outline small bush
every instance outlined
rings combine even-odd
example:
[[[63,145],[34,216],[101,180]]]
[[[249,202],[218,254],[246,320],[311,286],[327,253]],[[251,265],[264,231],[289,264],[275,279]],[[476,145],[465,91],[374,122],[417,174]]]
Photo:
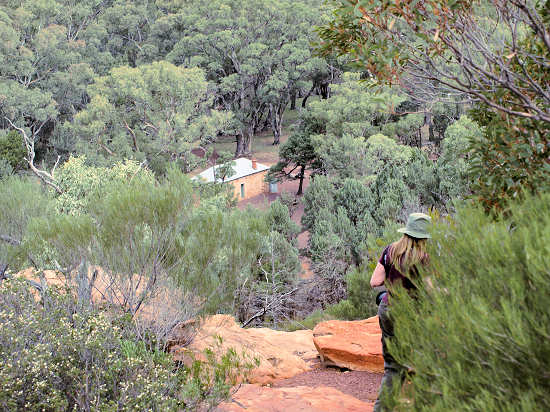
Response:
[[[114,322],[107,313],[95,311],[74,312],[75,305],[69,293],[62,293],[52,290],[45,293],[40,301],[29,289],[27,284],[19,280],[4,281],[0,290],[0,409],[5,410],[45,410],[49,411],[76,410],[129,411],[139,410],[168,411],[194,410],[202,406],[210,407],[227,398],[239,374],[252,365],[244,365],[233,350],[219,357],[212,350],[207,353],[205,362],[195,361],[189,368],[176,365],[169,355],[159,351],[151,351],[129,328],[125,329],[125,322]]]
[[[365,319],[372,316],[376,315],[377,311],[377,306],[375,301],[377,293],[370,285],[370,281],[371,273],[357,268],[355,268],[348,273],[346,277],[348,294],[348,298],[326,308],[326,312],[330,315],[338,319],[349,320]]]
[[[6,159],[0,158],[0,179],[8,177],[14,174],[14,171],[11,165]]]
[[[98,167],[88,165],[85,156],[71,157],[59,167],[56,176],[63,191],[56,199],[56,207],[60,212],[75,215],[86,213],[94,203],[100,200],[107,193],[116,189],[117,185],[124,186],[137,181],[153,185],[155,181],[153,173],[143,165],[132,159],[117,163],[111,167]]]
[[[10,270],[15,271],[34,264],[30,253],[26,253],[21,245],[29,237],[28,226],[33,220],[42,217],[48,220],[52,215],[53,204],[51,195],[33,179],[19,176],[11,176],[0,179],[0,192],[3,196],[2,205],[0,209],[0,233],[3,237],[0,241],[0,262],[8,265]],[[34,252],[32,256],[37,257]]]
[[[25,157],[27,153],[24,145],[22,136],[16,131],[12,130],[4,136],[0,136],[0,160],[4,165],[3,169],[8,170],[7,165],[14,171],[22,168],[25,164]]]
[[[281,325],[281,329],[289,332],[298,330],[309,329],[314,329],[317,324],[321,322],[329,320],[333,320],[335,317],[328,313],[324,311],[320,310],[315,310],[306,317],[306,318],[298,320],[290,320],[286,322]]]

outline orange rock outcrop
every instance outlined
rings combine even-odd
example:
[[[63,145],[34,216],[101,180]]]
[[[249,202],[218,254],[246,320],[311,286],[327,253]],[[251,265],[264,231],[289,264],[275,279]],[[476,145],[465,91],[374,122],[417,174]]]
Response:
[[[303,330],[292,332],[279,331],[266,328],[253,328],[243,329],[237,324],[232,316],[226,315],[217,315],[207,318],[201,325],[191,343],[187,346],[189,340],[185,330],[177,331],[170,349],[172,354],[176,360],[186,361],[191,350],[196,357],[206,348],[216,346],[217,336],[222,338],[221,350],[223,351],[233,347],[239,355],[244,351],[249,359],[257,358],[261,364],[248,375],[248,382],[265,385],[277,379],[286,379],[309,370],[318,363],[318,353],[313,343],[312,330]],[[184,338],[181,343],[177,342],[178,333]]]
[[[365,320],[355,321],[341,321],[333,320],[319,323],[313,330],[313,341],[320,355],[323,366],[331,365],[358,371],[383,372],[383,363],[381,340],[381,332],[378,322],[378,317],[375,316]]]

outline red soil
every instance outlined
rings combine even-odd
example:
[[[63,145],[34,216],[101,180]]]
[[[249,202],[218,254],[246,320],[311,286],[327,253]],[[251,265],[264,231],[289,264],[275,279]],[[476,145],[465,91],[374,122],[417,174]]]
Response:
[[[362,401],[371,402],[376,400],[381,381],[383,375],[378,373],[354,371],[341,371],[336,368],[319,368],[300,374],[288,379],[277,381],[271,386],[276,387],[284,387],[307,386],[311,387],[328,386],[350,395]]]

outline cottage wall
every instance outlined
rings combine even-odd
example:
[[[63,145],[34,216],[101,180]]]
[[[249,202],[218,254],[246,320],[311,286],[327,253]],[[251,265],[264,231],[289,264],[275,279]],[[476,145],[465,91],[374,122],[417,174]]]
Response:
[[[234,191],[235,195],[238,200],[243,200],[263,193],[267,193],[269,189],[268,183],[264,180],[268,170],[264,170],[266,171],[259,172],[252,175],[245,176],[241,178],[228,182],[234,186]],[[241,184],[244,184],[244,192],[245,196],[241,198]]]

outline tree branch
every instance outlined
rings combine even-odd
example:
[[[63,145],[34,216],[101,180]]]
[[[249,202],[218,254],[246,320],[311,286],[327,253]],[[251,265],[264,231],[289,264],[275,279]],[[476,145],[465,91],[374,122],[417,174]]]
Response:
[[[25,159],[33,172],[43,183],[53,188],[58,194],[64,193],[57,183],[53,175],[59,161],[59,156],[51,173],[46,172],[48,171],[38,169],[34,164],[35,153],[34,148],[34,135],[39,132],[45,123],[44,121],[37,130],[33,134],[33,138],[29,138],[29,137],[24,129],[17,126],[7,117],[3,117],[7,120],[11,127],[18,131],[22,134],[27,151],[27,156]]]

